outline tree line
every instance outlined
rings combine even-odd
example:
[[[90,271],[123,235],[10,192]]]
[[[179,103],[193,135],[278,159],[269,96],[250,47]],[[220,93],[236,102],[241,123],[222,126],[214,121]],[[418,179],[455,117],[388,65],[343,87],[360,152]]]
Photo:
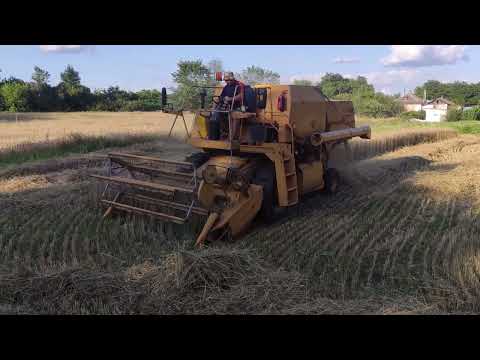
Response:
[[[0,111],[21,112],[41,112],[56,111],[60,112],[77,111],[153,111],[162,109],[160,90],[125,91],[116,86],[93,91],[81,83],[80,74],[69,64],[60,75],[60,82],[55,86],[50,85],[50,74],[45,70],[35,66],[31,79],[27,82],[14,77],[6,78],[0,77]],[[369,84],[365,77],[347,78],[335,73],[327,73],[321,80],[315,84],[307,80],[295,80],[293,84],[315,86],[328,98],[338,100],[351,100],[358,114],[374,117],[391,117],[399,115],[403,110],[401,104],[397,101],[399,94],[392,96],[377,92],[372,84]],[[178,61],[176,70],[172,75],[175,86],[170,89],[169,101],[174,108],[192,109],[199,107],[201,86],[215,87],[219,85],[214,79],[214,73],[224,71],[222,61],[217,59],[204,64],[202,60]],[[443,96],[461,105],[480,105],[480,84],[470,84],[463,82],[446,83],[430,80],[415,89],[415,94],[421,97],[426,89],[428,98]],[[279,84],[281,75],[273,71],[252,65],[236,73],[236,78],[251,86],[261,83]],[[209,88],[207,95],[213,95],[213,89]]]
[[[19,112],[50,112],[55,111],[59,112],[80,111],[146,111],[160,109],[160,92],[156,90],[143,90],[136,92],[122,90],[118,87],[113,86],[106,89],[92,91],[81,83],[81,79],[78,72],[69,64],[60,76],[61,80],[56,86],[50,85],[50,72],[35,66],[31,81],[27,82],[14,77],[0,79],[0,111]]]
[[[69,64],[60,75],[60,81],[55,87],[50,84],[50,72],[35,66],[32,76],[29,82],[14,77],[6,78],[0,77],[0,111],[17,112],[58,112],[81,111],[151,111],[162,110],[160,90],[143,90],[135,92],[123,90],[116,86],[93,91],[82,83],[79,73]],[[172,74],[176,86],[171,89],[170,101],[174,107],[188,109],[197,107],[199,103],[199,93],[201,85],[215,86],[214,73],[218,71],[223,71],[223,63],[219,60],[213,60],[206,64],[199,60],[192,61],[180,61],[177,65],[177,71]],[[249,66],[235,76],[251,85],[261,82],[279,83],[280,74],[255,66]],[[213,89],[208,89],[211,94]]]
[[[310,81],[306,80],[298,80],[293,83],[304,85],[318,86],[326,96],[335,99],[343,99],[352,100],[357,113],[374,117],[387,117],[399,115],[403,110],[397,100],[401,94],[396,94],[392,96],[386,95],[380,92],[376,92],[373,86],[367,82],[366,78],[360,76],[355,79],[345,78],[338,74],[327,73],[318,83],[314,84]],[[434,80],[429,80],[422,85],[415,88],[414,93],[422,99],[426,90],[427,99],[434,99],[441,97],[448,99],[461,106],[471,106],[478,107],[480,104],[480,83],[469,83],[457,81],[450,83],[444,83]],[[476,115],[479,110],[475,110]]]
[[[379,92],[375,92],[374,86],[368,83],[366,78],[360,76],[355,79],[345,78],[339,74],[328,73],[318,83],[314,84],[307,80],[295,80],[294,84],[299,85],[316,86],[326,97],[337,100],[351,100],[357,113],[373,117],[392,117],[400,114],[403,110],[402,106],[394,96],[389,96]],[[216,83],[212,76],[215,71],[223,71],[222,61],[214,60],[207,64],[203,64],[201,60],[193,61],[179,61],[178,70],[172,75],[177,87],[172,90],[172,104],[177,107],[190,108],[199,107],[201,86],[215,86]],[[250,66],[240,72],[235,74],[236,78],[248,85],[253,86],[260,83],[279,84],[281,75],[273,71],[256,66]]]
[[[470,83],[457,81],[450,83],[444,83],[434,80],[429,80],[421,86],[416,87],[414,91],[415,95],[423,98],[425,90],[428,99],[434,99],[440,97],[446,98],[462,106],[475,106],[480,105],[480,83]]]
[[[293,84],[302,85],[307,85],[314,86],[320,89],[324,95],[331,99],[338,100],[348,100],[352,101],[357,114],[373,117],[393,117],[399,115],[403,110],[403,106],[397,101],[397,96],[392,96],[386,95],[380,92],[376,92],[374,86],[368,82],[365,77],[359,76],[355,79],[351,78],[344,78],[341,74],[333,73],[328,73],[322,77],[320,82],[314,83],[308,80],[295,80]]]

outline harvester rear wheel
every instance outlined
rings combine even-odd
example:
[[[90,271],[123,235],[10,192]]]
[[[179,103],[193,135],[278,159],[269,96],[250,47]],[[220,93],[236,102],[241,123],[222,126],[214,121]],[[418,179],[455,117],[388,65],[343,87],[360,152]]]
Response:
[[[334,194],[337,192],[339,185],[340,179],[339,174],[337,170],[333,168],[328,168],[325,173],[324,182],[325,180],[325,190],[327,193]]]
[[[275,210],[275,181],[274,176],[275,170],[272,165],[268,164],[268,166],[260,166],[257,170],[254,178],[252,182],[263,187],[263,194],[262,205],[259,213],[265,222],[270,222],[274,220]]]

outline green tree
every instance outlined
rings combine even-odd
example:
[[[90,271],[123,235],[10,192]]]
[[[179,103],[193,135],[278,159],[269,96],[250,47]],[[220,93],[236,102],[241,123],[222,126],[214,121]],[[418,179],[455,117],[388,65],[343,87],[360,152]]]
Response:
[[[151,111],[160,110],[162,106],[161,103],[161,93],[157,90],[141,90],[136,93],[136,97],[137,97],[139,102],[141,105],[141,110],[144,111]]]
[[[441,96],[446,96],[445,88],[443,84],[441,82],[434,80],[429,80],[423,84],[423,86],[416,87],[414,91],[415,95],[419,97],[423,98],[425,89],[427,92],[427,98],[429,99],[433,99],[437,98]]]
[[[359,76],[355,79],[349,79],[351,88],[352,90],[352,94],[362,94],[365,96],[374,96],[375,94],[375,90],[373,85],[369,84],[366,78],[361,76]]]
[[[3,84],[0,88],[0,94],[3,100],[4,104],[3,106],[6,111],[13,112],[19,112],[30,111],[29,89],[28,85],[22,81],[11,81]]]
[[[340,94],[350,93],[351,95],[353,92],[353,87],[352,82],[348,79],[344,78],[341,74],[328,73],[323,76],[321,80],[317,85],[327,97],[333,97]]]
[[[375,92],[374,86],[368,83],[365,77],[359,76],[355,79],[344,78],[341,74],[328,73],[323,77],[321,82],[317,84],[325,95],[330,98],[338,100],[347,100],[352,101],[356,112],[371,117],[391,117],[396,116],[402,112],[402,105],[392,96],[388,96],[380,92]]]
[[[462,110],[460,109],[451,109],[447,111],[446,120],[446,121],[451,122],[459,121],[462,120]]]
[[[57,94],[62,111],[84,111],[90,108],[94,101],[94,99],[89,88],[82,85],[79,73],[69,64],[61,75],[61,81],[56,88],[56,96]]]
[[[46,86],[48,86],[49,78],[50,80],[50,75],[47,71],[42,69],[37,66],[34,67],[34,72],[32,75],[32,79],[35,85],[39,88]]]
[[[95,101],[94,109],[98,111],[120,111],[125,104],[130,98],[128,92],[121,90],[118,86],[114,87],[113,86],[103,90],[98,90],[94,93]]]
[[[245,69],[239,74],[236,75],[237,78],[246,84],[252,86],[262,83],[279,84],[280,80],[280,75],[277,73],[270,70],[255,66],[250,66]]]
[[[59,110],[64,111],[83,111],[88,110],[93,102],[93,97],[91,93],[89,88],[82,86],[75,88],[70,87],[62,82],[55,88],[59,103]]]
[[[96,90],[93,95],[95,98],[95,103],[92,109],[98,111],[149,111],[161,109],[160,99],[161,95],[158,90],[142,90],[137,93],[123,90],[122,90],[118,86],[114,87],[110,87],[104,90]]]
[[[440,97],[444,97],[454,102],[459,105],[476,105],[480,100],[480,83],[469,83],[457,81],[450,83],[444,83],[434,80],[429,80],[422,85],[417,87],[415,90],[415,94],[420,97],[424,97],[424,91],[426,91],[428,99],[434,99]]]
[[[58,103],[55,89],[50,86],[49,83],[50,75],[47,71],[35,66],[34,71],[32,75],[32,81],[33,81],[30,85],[31,99],[32,103],[31,105],[32,111],[52,111],[56,110]]]
[[[179,61],[177,65],[177,71],[172,74],[173,79],[177,86],[175,89],[172,97],[174,106],[178,108],[192,109],[200,107],[200,88],[197,86],[207,86],[212,85],[213,81],[209,68],[203,64],[201,60],[195,60],[193,61]]]
[[[376,92],[374,97],[381,105],[381,112],[380,116],[391,117],[393,117],[399,115],[403,110],[403,106],[392,96],[384,94],[380,92]]]
[[[2,95],[1,94],[1,90],[0,92],[0,111],[4,111],[5,109],[5,103]],[[0,90],[3,83],[3,79],[0,78]],[[0,68],[0,75],[2,71]]]
[[[71,65],[67,65],[66,69],[61,74],[61,81],[67,86],[73,87],[73,88],[81,86],[81,80],[79,74]]]
[[[293,81],[293,85],[311,86],[313,86],[313,85],[312,81],[304,79],[296,79]]]
[[[462,120],[480,120],[480,107],[474,107],[470,109],[464,111],[462,115]]]

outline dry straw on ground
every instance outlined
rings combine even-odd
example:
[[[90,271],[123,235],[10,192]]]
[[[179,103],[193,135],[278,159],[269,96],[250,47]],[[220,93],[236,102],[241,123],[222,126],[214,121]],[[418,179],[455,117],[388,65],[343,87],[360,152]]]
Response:
[[[452,132],[401,135],[401,140],[373,139],[371,149],[363,148],[357,151],[358,157],[366,159],[343,163],[341,192],[336,196],[313,193],[271,225],[257,223],[247,235],[233,244],[218,244],[199,252],[192,248],[194,231],[187,227],[164,224],[147,219],[115,217],[103,221],[96,197],[97,185],[82,175],[102,170],[101,159],[84,156],[38,164],[28,164],[0,173],[0,283],[0,313],[106,313],[110,314],[143,313],[175,314],[238,313],[280,314],[289,313],[366,313],[397,314],[474,312],[480,310],[478,216],[479,184],[480,167],[475,160],[480,154],[480,140],[473,136],[452,137]],[[178,159],[192,151],[189,147],[160,143],[156,145],[145,144],[135,149]]]

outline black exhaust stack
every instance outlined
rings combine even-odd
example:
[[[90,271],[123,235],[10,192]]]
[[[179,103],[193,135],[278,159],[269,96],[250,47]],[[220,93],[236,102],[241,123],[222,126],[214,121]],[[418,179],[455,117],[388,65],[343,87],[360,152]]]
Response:
[[[200,108],[203,109],[205,108],[205,102],[207,94],[206,89],[204,88],[202,88],[200,92]]]
[[[167,105],[167,91],[165,87],[163,87],[161,91],[161,100],[162,108],[165,108]]]

